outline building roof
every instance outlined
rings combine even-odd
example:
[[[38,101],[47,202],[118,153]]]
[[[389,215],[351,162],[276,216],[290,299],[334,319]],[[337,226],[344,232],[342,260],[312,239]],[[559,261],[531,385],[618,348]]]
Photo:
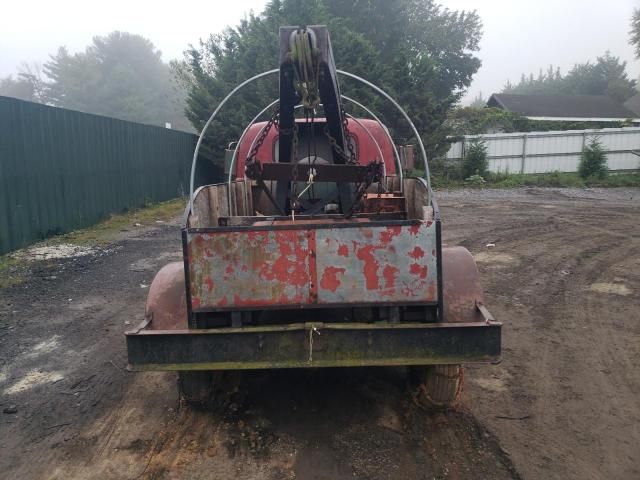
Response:
[[[613,99],[603,95],[529,95],[507,94],[493,94],[487,102],[487,106],[500,108],[532,118],[537,119],[562,120],[621,120],[639,117],[635,113]]]

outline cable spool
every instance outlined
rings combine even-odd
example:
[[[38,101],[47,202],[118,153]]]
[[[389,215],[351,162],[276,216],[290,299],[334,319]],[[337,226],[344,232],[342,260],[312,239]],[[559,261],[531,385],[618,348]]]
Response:
[[[290,57],[293,64],[294,80],[294,87],[301,99],[304,110],[314,110],[320,105],[319,82],[320,54],[316,46],[316,36],[312,29],[304,28],[299,28],[291,33],[289,40],[290,50]]]

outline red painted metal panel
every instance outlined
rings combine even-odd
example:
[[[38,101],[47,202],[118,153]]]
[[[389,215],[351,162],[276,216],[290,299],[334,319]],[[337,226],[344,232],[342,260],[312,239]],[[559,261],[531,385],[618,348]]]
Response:
[[[401,303],[437,303],[436,243],[435,226],[432,222],[422,222],[412,225],[378,226],[355,223],[347,227],[316,226],[305,229],[286,229],[250,231],[227,231],[207,233],[188,233],[189,280],[193,310],[230,309],[306,305]]]
[[[405,302],[437,303],[436,239],[434,222],[423,222],[419,224],[407,226],[382,226],[378,227],[364,226],[353,228],[317,230],[316,236],[317,250],[317,270],[319,279],[318,304]]]
[[[274,305],[294,305],[311,303],[309,258],[310,254],[308,234],[307,230],[277,230],[273,231],[202,233],[189,233],[188,244],[189,266],[189,278],[193,311],[221,308],[238,307],[254,307]]]

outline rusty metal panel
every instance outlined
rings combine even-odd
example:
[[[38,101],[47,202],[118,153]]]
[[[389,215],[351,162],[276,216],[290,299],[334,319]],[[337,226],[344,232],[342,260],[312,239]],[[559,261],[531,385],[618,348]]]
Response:
[[[336,304],[399,302],[437,302],[436,237],[436,225],[429,221],[413,225],[397,226],[362,226],[351,228],[339,228],[317,229],[316,236],[318,289],[317,296],[319,304]]]
[[[310,263],[310,254],[313,243],[313,230],[286,230],[201,233],[189,233],[188,240],[189,277],[192,307],[194,311],[238,307],[250,308],[263,306],[308,304],[315,302],[311,287],[314,271]]]

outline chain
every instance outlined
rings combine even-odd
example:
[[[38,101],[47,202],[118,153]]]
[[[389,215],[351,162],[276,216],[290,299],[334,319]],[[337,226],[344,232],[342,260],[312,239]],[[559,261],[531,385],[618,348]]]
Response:
[[[358,162],[354,152],[353,151],[353,146],[349,143],[350,156],[346,154],[343,148],[339,145],[334,137],[332,137],[329,131],[328,126],[325,125],[323,131],[329,142],[331,146],[334,150],[347,164],[354,165],[358,164]]]
[[[268,121],[266,126],[264,127],[253,148],[247,157],[245,164],[246,165],[254,164],[256,161],[256,156],[259,150],[263,144],[270,130],[275,123],[277,129],[278,128],[278,124],[279,106],[275,106],[273,110],[272,114]]]
[[[348,121],[346,113],[342,104],[340,105],[344,132],[347,143],[347,147],[349,151],[350,159],[350,164],[358,164],[358,162],[353,143],[350,140],[350,134],[348,126]]]
[[[292,153],[291,162],[293,163],[292,174],[292,180],[291,205],[291,210],[292,220],[295,221],[295,210],[297,206],[297,191],[298,169],[297,156],[298,140],[298,126],[295,122],[293,128],[292,149]]]

